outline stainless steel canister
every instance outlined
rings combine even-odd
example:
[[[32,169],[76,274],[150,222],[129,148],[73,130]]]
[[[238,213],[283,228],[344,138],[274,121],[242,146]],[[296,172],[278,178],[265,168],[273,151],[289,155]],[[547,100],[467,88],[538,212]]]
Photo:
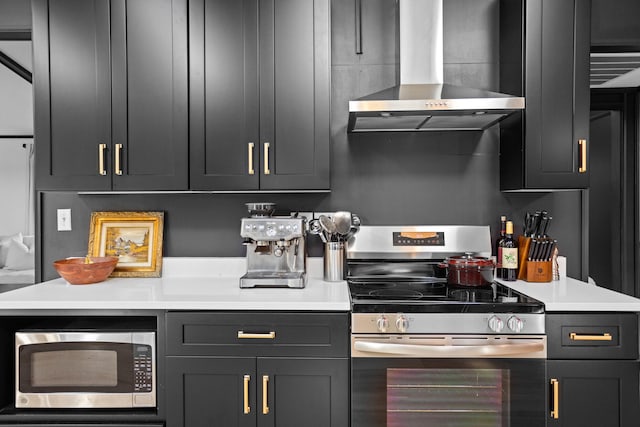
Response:
[[[338,242],[326,242],[324,245],[324,273],[323,277],[325,281],[341,281],[345,279],[346,275],[346,258],[344,242],[340,241]]]

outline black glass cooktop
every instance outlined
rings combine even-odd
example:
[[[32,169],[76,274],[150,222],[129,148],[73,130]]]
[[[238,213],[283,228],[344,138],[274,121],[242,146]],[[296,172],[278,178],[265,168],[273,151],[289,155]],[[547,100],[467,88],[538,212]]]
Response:
[[[494,282],[487,286],[477,287],[465,287],[449,285],[442,279],[433,278],[426,280],[392,281],[394,282],[348,280],[349,285],[353,312],[369,313],[412,312],[453,312],[492,313],[544,313],[544,305],[539,301],[518,292],[498,282]]]

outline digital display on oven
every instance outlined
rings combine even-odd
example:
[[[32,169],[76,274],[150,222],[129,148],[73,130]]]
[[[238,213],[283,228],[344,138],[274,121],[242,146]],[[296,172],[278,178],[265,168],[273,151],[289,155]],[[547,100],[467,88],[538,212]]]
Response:
[[[405,231],[401,232],[393,232],[393,246],[445,246],[445,239],[444,232],[416,231]]]

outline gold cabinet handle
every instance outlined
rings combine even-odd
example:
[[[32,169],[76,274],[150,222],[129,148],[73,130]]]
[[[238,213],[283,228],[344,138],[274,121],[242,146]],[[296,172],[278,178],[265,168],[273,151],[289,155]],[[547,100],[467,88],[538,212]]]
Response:
[[[587,140],[585,139],[580,139],[578,142],[579,145],[580,157],[578,172],[581,173],[586,173],[587,169]]]
[[[583,335],[573,332],[569,334],[572,341],[612,341],[612,336],[608,333],[604,333],[601,335]]]
[[[240,339],[275,339],[276,334],[275,331],[271,331],[267,333],[246,333],[243,331],[238,331],[237,336]]]
[[[115,144],[115,175],[122,175],[123,173],[121,166],[121,154],[123,146],[123,144]]]
[[[254,175],[255,173],[253,159],[254,143],[252,142],[248,144],[248,174],[250,175]]]
[[[250,375],[244,375],[243,380],[243,398],[244,414],[249,414],[250,412],[249,399],[249,391]]]
[[[559,417],[559,380],[554,378],[553,377],[550,381],[552,387],[553,399],[552,397],[553,406],[552,411],[551,409],[550,416],[554,419],[558,419]]]
[[[269,376],[267,375],[263,375],[262,380],[262,414],[266,414],[265,415],[269,413],[268,400],[268,388]]]
[[[104,144],[99,144],[99,174],[105,176],[107,173],[105,166],[105,158],[106,144],[102,143]]]
[[[270,143],[266,142],[264,144],[264,174],[268,176],[271,172],[269,168],[269,153]]]

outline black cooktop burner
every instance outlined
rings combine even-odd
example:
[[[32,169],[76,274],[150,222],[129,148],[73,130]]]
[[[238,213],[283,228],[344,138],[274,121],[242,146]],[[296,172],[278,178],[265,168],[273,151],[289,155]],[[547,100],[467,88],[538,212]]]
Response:
[[[443,281],[428,281],[424,282],[404,281],[382,282],[384,281],[348,280],[349,285],[353,312],[375,313],[408,312],[446,312],[503,313],[507,312],[520,313],[544,313],[544,307],[542,303],[497,282],[485,287],[465,287],[449,285]]]

